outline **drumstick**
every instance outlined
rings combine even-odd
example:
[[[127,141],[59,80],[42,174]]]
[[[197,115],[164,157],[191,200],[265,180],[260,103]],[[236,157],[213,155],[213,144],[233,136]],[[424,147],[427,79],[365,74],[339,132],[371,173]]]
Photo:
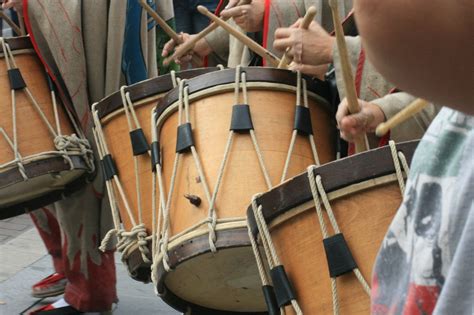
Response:
[[[208,9],[203,6],[198,6],[197,8],[200,13],[208,17],[218,25],[225,29],[229,33],[240,41],[257,54],[268,61],[273,67],[277,67],[280,61],[280,59],[253,40],[233,27],[223,20],[208,11]]]
[[[169,57],[165,59],[163,63],[166,65],[170,63],[172,60],[177,59],[184,55],[195,46],[198,41],[203,38],[216,29],[219,25],[215,23],[212,23],[204,29],[195,36],[178,47],[176,49],[172,56]],[[237,4],[239,5],[250,4],[252,0],[242,0]]]
[[[299,27],[301,29],[308,29],[309,26],[313,20],[317,12],[317,9],[313,6],[312,6],[308,8],[308,9]],[[282,57],[279,64],[278,63],[278,68],[287,68],[289,64],[292,61],[288,58],[287,54],[290,49],[289,47],[288,47]]]
[[[339,16],[339,12],[336,0],[329,0],[333,18],[333,22],[335,30],[337,46],[339,51],[342,73],[349,110],[352,114],[356,113],[360,111],[355,85],[349,60],[347,48],[342,27]],[[355,146],[355,151],[356,153],[368,150],[366,134],[364,136],[354,140]]]
[[[166,21],[161,18],[153,8],[149,6],[146,2],[146,0],[140,0],[141,5],[150,15],[163,30],[172,40],[179,44],[183,43],[182,42],[182,38],[166,23]],[[200,64],[202,61],[200,57],[194,54],[193,54],[192,58],[192,62],[195,64]]]
[[[381,137],[387,133],[387,132],[414,115],[424,109],[429,103],[429,102],[423,99],[417,99],[414,101],[391,118],[385,122],[378,125],[375,132],[377,136]]]
[[[21,35],[22,33],[20,28],[2,11],[4,10],[0,10],[0,18],[4,19],[7,23],[8,24],[9,24],[12,29],[16,34]]]

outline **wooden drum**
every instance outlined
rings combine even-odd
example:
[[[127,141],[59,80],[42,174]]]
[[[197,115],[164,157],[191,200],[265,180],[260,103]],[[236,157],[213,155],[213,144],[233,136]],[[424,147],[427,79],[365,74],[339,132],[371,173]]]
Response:
[[[372,150],[317,167],[311,167],[304,173],[254,199],[247,213],[250,232],[261,248],[256,249],[257,245],[253,247],[256,259],[268,263],[271,272],[260,270],[267,294],[269,314],[279,314],[279,307],[284,306],[288,314],[297,314],[299,310],[304,314],[333,314],[337,308],[339,314],[370,314],[369,287],[373,265],[380,246],[394,215],[401,204],[405,174],[418,142],[413,141]]]
[[[176,85],[176,80],[189,78],[217,70],[217,68],[209,68],[207,69],[197,69],[170,74],[143,81],[130,86],[126,86],[93,105],[92,110],[94,118],[96,140],[105,173],[108,194],[111,203],[116,229],[126,234],[119,235],[120,242],[118,248],[121,252],[129,245],[133,245],[133,238],[126,235],[140,222],[152,222],[152,181],[151,162],[148,150],[151,139],[151,113],[159,100]],[[143,257],[139,255],[138,260],[133,264],[128,263],[127,256],[122,257],[132,278],[144,282],[150,282],[150,275],[151,255],[147,259],[149,237],[142,248],[145,252]],[[140,154],[133,154],[137,152],[137,140]],[[147,233],[144,228],[140,233]],[[150,228],[148,234],[152,233]],[[134,241],[138,241],[137,236]]]
[[[286,178],[296,175],[314,162],[323,164],[335,159],[336,130],[334,116],[327,102],[323,84],[286,70],[265,68],[237,68],[206,74],[181,83],[179,87],[169,92],[156,108],[156,131],[154,147],[157,179],[156,224],[156,237],[152,273],[159,293],[165,301],[180,311],[192,310],[192,314],[257,314],[266,310],[246,226],[245,212],[250,198],[257,192],[268,189]],[[151,227],[153,222],[147,221],[147,227]]]
[[[87,173],[94,170],[93,156],[89,144],[75,124],[71,113],[57,100],[44,68],[34,51],[28,36],[8,39],[0,38],[0,109],[0,219],[8,218],[28,210],[33,210],[58,200],[64,195],[82,186]]]

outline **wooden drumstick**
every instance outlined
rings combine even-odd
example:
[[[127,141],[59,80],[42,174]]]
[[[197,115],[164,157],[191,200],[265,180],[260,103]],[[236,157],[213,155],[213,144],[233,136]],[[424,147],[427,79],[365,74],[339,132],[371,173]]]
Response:
[[[21,29],[5,14],[3,10],[0,10],[0,18],[5,20],[10,26],[15,33],[19,35],[23,34],[22,33]]]
[[[308,29],[315,16],[316,16],[317,10],[314,6],[310,6],[312,7],[309,7],[299,27],[301,29]],[[287,68],[291,61],[287,55],[287,54],[290,49],[289,47],[288,47],[282,57],[279,64],[278,63],[278,68]]]
[[[178,44],[182,44],[182,38],[167,24],[165,20],[160,17],[155,10],[146,3],[146,0],[140,0],[141,5],[150,15],[169,37]],[[200,64],[202,61],[200,57],[194,54],[193,54],[192,58],[192,62],[195,64]]]
[[[166,65],[170,63],[172,60],[177,59],[184,55],[189,51],[193,49],[197,42],[206,36],[213,31],[218,28],[219,25],[215,23],[212,23],[204,29],[195,36],[178,47],[176,49],[172,56],[169,57],[165,59],[163,63]],[[252,0],[242,0],[237,4],[239,5],[250,4]]]
[[[208,9],[203,6],[198,6],[197,8],[200,13],[210,18],[214,22],[218,25],[225,29],[225,30],[244,44],[250,49],[263,58],[267,60],[272,67],[277,67],[281,60],[269,51],[247,36],[236,29],[223,20],[211,13]]]
[[[387,133],[391,129],[395,127],[422,110],[430,103],[423,99],[417,99],[414,101],[391,118],[385,122],[378,125],[375,132],[377,136],[381,137]]]
[[[337,1],[333,0],[328,0],[331,8],[336,37],[337,46],[340,54],[341,67],[349,111],[353,114],[360,111],[360,107],[358,102],[356,90],[348,55],[348,53],[343,30],[339,15],[339,9],[338,11]],[[368,150],[368,143],[365,133],[364,136],[354,140],[355,146],[355,151],[356,153]]]

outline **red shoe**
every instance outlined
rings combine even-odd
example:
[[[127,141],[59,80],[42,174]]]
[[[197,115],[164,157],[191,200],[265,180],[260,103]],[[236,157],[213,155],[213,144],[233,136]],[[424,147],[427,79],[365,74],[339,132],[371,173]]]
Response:
[[[38,298],[42,298],[55,296],[63,294],[66,286],[67,280],[63,274],[58,273],[54,273],[32,286],[32,296]]]

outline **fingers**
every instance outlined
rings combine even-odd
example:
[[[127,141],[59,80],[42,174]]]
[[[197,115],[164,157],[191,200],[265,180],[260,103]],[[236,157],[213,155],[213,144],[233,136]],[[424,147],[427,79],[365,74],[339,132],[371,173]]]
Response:
[[[239,0],[229,0],[229,2],[226,6],[225,9],[227,9],[231,8],[235,6],[239,3]]]
[[[294,44],[294,39],[290,37],[286,38],[276,39],[275,40],[273,44],[274,49],[278,50],[279,51],[285,51],[287,47],[292,47],[295,43]]]
[[[234,18],[247,14],[248,10],[250,9],[250,5],[242,5],[235,7],[222,11],[220,15],[221,17],[226,19],[230,18]]]
[[[169,55],[174,49],[176,45],[176,42],[172,39],[171,38],[164,46],[162,52],[162,57],[165,57]]]
[[[286,38],[290,37],[294,30],[290,28],[277,28],[274,35],[275,39],[279,39]]]
[[[338,127],[340,126],[342,118],[348,115],[349,114],[347,98],[344,98],[339,105],[338,108],[336,115],[336,119]]]
[[[294,71],[299,71],[305,74],[310,76],[315,77],[321,80],[324,80],[324,76],[327,71],[328,66],[326,65],[317,66],[292,62],[289,66],[288,69]]]

